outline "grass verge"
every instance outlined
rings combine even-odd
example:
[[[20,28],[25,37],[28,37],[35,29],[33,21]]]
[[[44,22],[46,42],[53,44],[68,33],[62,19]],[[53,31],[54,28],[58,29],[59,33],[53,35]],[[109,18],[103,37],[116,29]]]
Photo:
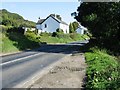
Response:
[[[6,53],[18,52],[19,51],[31,49],[39,47],[39,45],[37,41],[33,39],[35,38],[34,37],[30,35],[25,35],[18,33],[14,32],[10,32],[12,33],[2,34],[2,43],[1,44],[2,48],[2,52],[0,52],[1,53],[3,54]]]
[[[90,90],[98,90],[96,89],[103,90],[120,90],[120,80],[119,76],[120,70],[119,72],[120,67],[119,65],[119,61],[117,61],[117,58],[108,54],[107,54],[106,50],[100,50],[95,48],[91,48],[90,51],[91,52],[86,52],[85,55],[86,59],[86,63],[88,64],[86,75],[87,75],[86,88]]]

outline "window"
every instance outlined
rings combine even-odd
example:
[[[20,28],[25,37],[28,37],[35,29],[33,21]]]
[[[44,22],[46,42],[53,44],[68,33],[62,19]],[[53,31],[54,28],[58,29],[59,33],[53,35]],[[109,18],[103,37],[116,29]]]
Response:
[[[45,24],[45,28],[47,28],[47,24]]]

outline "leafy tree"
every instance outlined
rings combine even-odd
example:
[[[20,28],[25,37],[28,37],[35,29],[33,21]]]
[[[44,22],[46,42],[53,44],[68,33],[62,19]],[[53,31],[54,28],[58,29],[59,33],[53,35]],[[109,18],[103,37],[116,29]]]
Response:
[[[75,22],[70,23],[69,28],[70,33],[72,33],[76,32],[76,28],[77,29],[79,25],[78,22],[74,21]]]
[[[69,26],[69,31],[70,33],[74,33],[74,31],[73,24],[71,22]]]
[[[91,39],[92,42],[91,43],[95,42],[94,45],[96,44],[100,46],[105,47],[112,50],[116,50],[116,51],[120,50],[120,37],[119,39],[120,33],[120,20],[119,22],[120,16],[120,2],[103,2],[105,3],[97,2],[93,2],[85,3],[85,2],[83,3],[78,7],[77,12],[78,10],[78,15],[75,13],[74,13],[71,15],[75,14],[75,18],[79,23],[80,21],[82,25],[87,27],[90,31],[92,35],[95,39],[93,40]]]
[[[74,29],[74,32],[78,27],[79,26],[78,22],[74,21],[72,24]]]

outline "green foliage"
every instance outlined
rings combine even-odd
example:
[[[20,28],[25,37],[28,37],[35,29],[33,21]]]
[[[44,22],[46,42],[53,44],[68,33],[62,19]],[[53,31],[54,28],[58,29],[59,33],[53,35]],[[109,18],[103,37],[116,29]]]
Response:
[[[57,35],[57,32],[53,32],[52,35],[54,37],[58,36]]]
[[[35,33],[31,31],[27,31],[25,35],[28,39],[34,42],[39,43],[40,42],[39,38]]]
[[[47,37],[53,35],[51,33],[43,32],[41,32],[40,36],[46,36]]]
[[[2,49],[2,53],[6,53],[19,51],[23,50],[36,48],[39,47],[38,41],[39,43],[38,39],[37,41],[35,35],[30,33],[28,34],[27,32],[27,35],[24,35],[20,33],[14,32],[9,32],[11,33],[9,33],[4,34],[3,32],[2,37],[2,45],[1,43]]]
[[[90,32],[92,35],[96,40],[94,44],[95,45],[99,46],[104,48],[104,47],[111,50],[111,51],[118,52],[119,54],[120,46],[119,48],[120,44],[120,37],[119,39],[120,33],[120,20],[119,22],[120,14],[120,2],[103,2],[105,3],[98,2],[90,3],[92,2],[86,3],[85,2],[83,3],[78,7],[77,12],[78,10],[78,15],[75,16],[76,19],[79,23],[80,21],[82,25],[87,27],[90,31]]]
[[[60,33],[64,33],[62,29],[59,28],[55,30],[57,31],[55,32]]]
[[[74,31],[78,28],[79,25],[78,22],[75,21],[73,22],[72,23]]]
[[[78,28],[79,25],[78,22],[74,21],[75,22],[70,23],[69,28],[70,33],[75,33],[77,28]]]
[[[101,90],[106,90],[110,89],[112,90],[116,90],[120,89],[120,83],[119,72],[120,74],[119,70],[120,68],[118,63],[115,57],[108,55],[106,50],[101,50],[94,48],[89,49],[93,52],[87,52],[85,53],[86,61],[88,65],[87,70],[87,75],[86,88],[92,90],[100,89]]]
[[[23,34],[25,33],[25,30],[21,27],[11,27],[7,29],[7,31],[8,33],[15,32]]]
[[[13,45],[18,42],[11,41],[6,35],[2,34],[2,44],[0,44],[2,51],[3,52],[0,52],[1,53],[6,53],[19,51],[19,49]]]
[[[50,34],[45,35],[45,34],[46,33],[40,34],[40,40],[41,42],[52,43],[68,43],[73,41],[84,40],[86,40],[84,39],[89,37],[86,35],[81,35],[76,33],[66,34],[59,32],[53,32],[52,35]]]
[[[74,33],[74,29],[72,23],[70,23],[69,27],[69,31],[70,33]]]
[[[15,13],[11,13],[6,10],[7,9],[2,9],[1,11],[0,9],[1,14],[0,12],[1,19],[0,17],[0,21],[2,21],[2,23],[0,24],[7,26],[21,27],[25,26],[28,27],[35,27],[35,22],[30,21],[26,20],[23,20],[25,19],[21,16]]]
[[[70,35],[70,39],[71,38],[75,41],[80,40],[84,40],[84,39],[83,35],[82,35],[75,33],[71,33]]]

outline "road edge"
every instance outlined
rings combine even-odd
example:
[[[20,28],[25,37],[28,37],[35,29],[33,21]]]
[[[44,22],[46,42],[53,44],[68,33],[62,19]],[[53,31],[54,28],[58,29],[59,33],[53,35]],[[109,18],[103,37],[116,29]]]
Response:
[[[64,59],[65,61],[65,57],[66,58],[72,55],[73,54],[68,54],[70,55],[67,55],[63,57],[60,59],[58,59],[58,61],[53,63],[46,67],[42,70],[37,73],[35,74],[37,75],[35,75],[29,80],[24,83],[22,83],[16,86],[15,89],[16,87],[19,88],[17,87],[22,88],[31,88],[29,87],[37,81],[37,80],[41,78],[46,74],[53,68],[58,64],[60,64]]]

